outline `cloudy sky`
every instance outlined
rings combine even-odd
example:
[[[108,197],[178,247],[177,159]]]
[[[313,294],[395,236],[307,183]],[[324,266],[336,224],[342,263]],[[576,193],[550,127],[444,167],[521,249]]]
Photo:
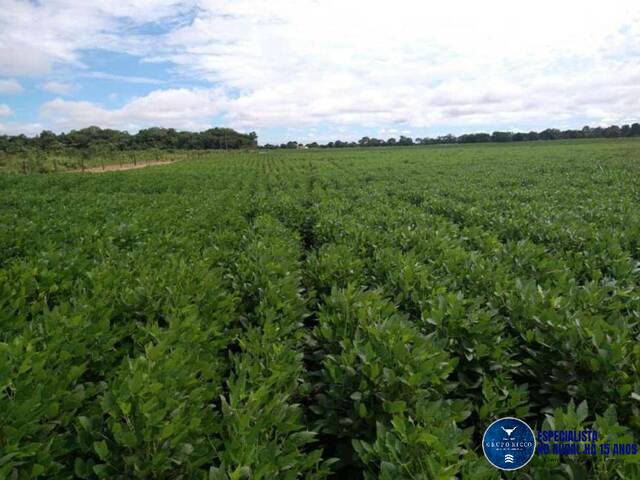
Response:
[[[195,131],[221,125],[258,133],[261,142],[356,139],[364,135],[384,137],[407,135],[416,137],[465,132],[631,123],[640,120],[640,1],[622,0],[606,3],[584,0],[541,0],[531,3],[494,0],[451,0],[446,2],[419,0],[195,0],[0,0],[0,134],[34,134],[44,129],[61,131],[93,125],[133,131],[155,125]]]

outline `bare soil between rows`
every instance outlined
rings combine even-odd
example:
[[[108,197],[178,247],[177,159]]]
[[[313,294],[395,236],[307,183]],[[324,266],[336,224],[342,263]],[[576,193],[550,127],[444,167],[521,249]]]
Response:
[[[146,163],[142,162],[135,165],[133,164],[122,164],[124,165],[115,164],[105,165],[104,168],[101,166],[87,168],[83,169],[85,170],[79,169],[70,170],[69,172],[74,173],[103,173],[117,171],[123,171],[127,170],[138,169],[155,166],[166,165],[171,164],[176,162],[176,159],[171,161],[166,161],[152,162]]]

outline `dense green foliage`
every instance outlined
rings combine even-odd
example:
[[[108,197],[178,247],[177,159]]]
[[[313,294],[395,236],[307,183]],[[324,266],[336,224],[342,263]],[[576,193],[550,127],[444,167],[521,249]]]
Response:
[[[243,134],[229,128],[214,128],[200,132],[178,131],[171,128],[150,128],[141,130],[134,134],[112,129],[102,129],[94,125],[83,129],[57,134],[50,131],[44,131],[34,137],[28,137],[24,135],[10,136],[4,135],[0,136],[0,151],[14,151],[21,148],[34,147],[46,150],[51,150],[61,148],[71,148],[84,149],[96,146],[108,147],[120,150],[133,150],[154,148],[159,149],[234,149],[250,147],[256,145],[257,139],[255,132]]]
[[[257,136],[254,132],[243,134],[228,128],[215,128],[200,132],[175,131],[175,129],[155,128],[144,129],[135,134],[111,129],[102,129],[95,126],[58,134],[46,130],[34,137],[0,135],[0,169],[20,170],[25,173],[53,171],[94,166],[103,164],[132,163],[151,159],[160,160],[164,157],[177,158],[186,150],[194,151],[247,149],[257,147]]]
[[[501,478],[482,456],[479,438],[494,418],[511,415],[526,419],[535,428],[597,428],[602,438],[632,441],[640,436],[640,224],[639,141],[618,140],[373,150],[248,152],[128,172],[0,176],[0,478],[167,478],[232,479],[358,478],[402,479]],[[537,457],[521,471],[504,477],[537,479],[640,478],[638,458]]]

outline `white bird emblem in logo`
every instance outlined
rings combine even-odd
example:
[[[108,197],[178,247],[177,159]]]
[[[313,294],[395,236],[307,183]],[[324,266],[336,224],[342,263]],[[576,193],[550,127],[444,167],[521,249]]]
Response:
[[[503,427],[501,427],[503,431],[505,431],[509,437],[510,437],[513,432],[517,427],[516,425],[516,427],[509,429],[507,429]]]

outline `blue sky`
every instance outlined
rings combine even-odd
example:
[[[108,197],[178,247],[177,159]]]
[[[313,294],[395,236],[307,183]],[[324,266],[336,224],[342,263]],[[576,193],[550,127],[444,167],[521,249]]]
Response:
[[[640,116],[640,5],[637,1],[621,0],[607,9],[594,1],[540,1],[525,11],[501,0],[482,2],[455,0],[451,2],[336,0],[192,0],[103,0],[95,3],[76,0],[0,0],[0,134],[36,134],[44,129],[63,131],[93,125],[135,131],[155,125],[195,131],[221,125],[258,133],[260,143],[294,140],[308,142],[406,135],[416,137],[477,131],[579,127],[636,122]]]

